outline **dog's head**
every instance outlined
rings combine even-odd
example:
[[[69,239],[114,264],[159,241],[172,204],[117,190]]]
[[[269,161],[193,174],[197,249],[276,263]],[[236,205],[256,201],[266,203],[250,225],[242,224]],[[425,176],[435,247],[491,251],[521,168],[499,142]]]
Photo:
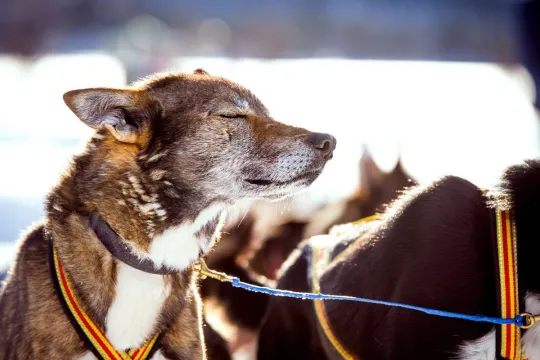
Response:
[[[263,104],[248,90],[228,80],[212,76],[201,70],[196,70],[194,74],[166,74],[142,81],[127,89],[109,89],[101,88],[74,90],[65,94],[64,99],[69,108],[85,123],[96,129],[105,128],[113,137],[119,150],[124,146],[136,146],[140,166],[152,172],[155,178],[166,178],[168,183],[187,192],[197,193],[208,201],[215,199],[231,203],[242,198],[262,198],[272,200],[280,199],[300,190],[312,183],[322,171],[325,164],[332,156],[336,141],[331,135],[313,132],[279,123],[272,118]]]

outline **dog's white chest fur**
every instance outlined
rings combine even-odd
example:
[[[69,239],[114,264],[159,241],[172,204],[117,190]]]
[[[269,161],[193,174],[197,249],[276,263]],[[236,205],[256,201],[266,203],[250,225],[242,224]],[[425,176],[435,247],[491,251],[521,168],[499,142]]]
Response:
[[[170,293],[170,288],[165,283],[162,275],[151,274],[140,271],[122,263],[118,263],[118,267],[115,297],[106,317],[106,336],[116,349],[126,349],[140,346],[147,338],[153,334],[155,324],[165,301]]]
[[[207,243],[206,239],[200,239],[195,234],[205,225],[225,210],[223,204],[217,204],[204,209],[193,222],[187,222],[173,228],[167,230],[162,234],[153,239],[149,249],[148,257],[158,266],[164,265],[171,268],[179,270],[185,269],[190,263],[198,258],[199,254],[199,250],[207,250],[203,245]]]
[[[123,350],[140,346],[155,332],[154,327],[165,302],[171,291],[170,287],[166,284],[162,275],[152,274],[140,271],[123,263],[118,262],[115,296],[106,317],[106,336],[114,347],[119,350]],[[147,256],[158,266],[163,265],[179,270],[185,269],[190,263],[198,258],[201,239],[194,235],[205,225],[221,213],[224,209],[223,205],[214,205],[202,211],[194,221],[170,229],[153,239]],[[79,360],[93,359],[92,353],[86,353]],[[162,359],[163,355],[158,351],[153,358]]]

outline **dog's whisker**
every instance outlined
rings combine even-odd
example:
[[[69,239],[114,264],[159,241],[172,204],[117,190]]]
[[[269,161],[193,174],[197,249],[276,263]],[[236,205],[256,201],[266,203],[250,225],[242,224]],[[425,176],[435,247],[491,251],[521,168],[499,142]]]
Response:
[[[237,226],[237,228],[239,227],[244,220],[248,213],[251,207],[251,204],[249,204],[249,205],[243,216],[239,222]]]

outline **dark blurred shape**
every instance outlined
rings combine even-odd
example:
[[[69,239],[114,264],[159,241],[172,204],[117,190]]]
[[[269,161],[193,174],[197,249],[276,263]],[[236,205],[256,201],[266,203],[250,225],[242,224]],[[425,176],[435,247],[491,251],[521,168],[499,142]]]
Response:
[[[268,298],[265,294],[249,292],[233,287],[228,283],[224,283],[211,279],[204,279],[201,284],[201,296],[205,305],[205,317],[208,319],[222,313],[224,317],[219,320],[227,324],[232,324],[238,330],[236,334],[230,334],[229,345],[233,352],[243,345],[244,339],[254,336],[266,309]],[[253,233],[255,220],[249,213],[241,222],[229,225],[224,230],[221,239],[207,256],[206,262],[209,268],[237,277],[244,281],[252,281],[246,269],[238,264],[238,256],[249,248]]]
[[[154,18],[171,30],[164,38],[158,33],[149,34],[153,44],[166,50],[173,46],[175,55],[215,55],[283,58],[288,57],[340,56],[353,58],[421,59],[474,61],[515,62],[516,58],[512,28],[513,15],[509,3],[502,0],[346,0],[337,2],[329,0],[295,0],[285,1],[263,0],[252,2],[233,0],[222,2],[207,0],[146,1],[142,0],[4,0],[0,6],[0,51],[29,55],[44,52],[68,52],[100,49],[116,52],[122,47],[119,38],[123,28],[134,19],[142,17]],[[140,32],[141,36],[148,38],[147,34]]]
[[[534,100],[534,104],[537,110],[540,110],[540,0],[529,0],[527,1],[517,1],[515,5],[517,22],[518,35],[520,48],[521,62],[528,70],[535,83],[536,95]]]
[[[210,325],[205,322],[203,322],[204,337],[207,351],[207,355],[208,359],[215,360],[232,360],[231,356],[229,352],[227,343]]]
[[[278,271],[283,263],[303,238],[303,234],[307,223],[296,221],[290,221],[277,226],[271,230],[269,235],[262,241],[262,244],[247,261],[247,265],[248,269],[257,275],[261,275],[272,280],[277,280]]]

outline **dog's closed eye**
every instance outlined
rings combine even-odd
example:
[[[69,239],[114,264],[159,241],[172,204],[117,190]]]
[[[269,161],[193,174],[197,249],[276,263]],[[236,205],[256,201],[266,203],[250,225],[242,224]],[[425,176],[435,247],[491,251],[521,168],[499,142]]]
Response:
[[[219,117],[230,119],[240,118],[245,119],[247,118],[247,115],[243,114],[234,113],[228,114],[224,113],[226,114],[218,114]]]

